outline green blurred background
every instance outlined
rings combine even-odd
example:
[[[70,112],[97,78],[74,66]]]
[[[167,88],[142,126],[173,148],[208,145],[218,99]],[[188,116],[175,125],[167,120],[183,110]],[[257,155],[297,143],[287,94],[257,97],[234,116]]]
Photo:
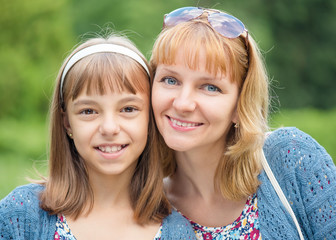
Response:
[[[26,177],[38,178],[34,169],[46,174],[48,139],[48,108],[54,80],[63,60],[76,43],[97,32],[104,33],[108,28],[124,32],[141,50],[149,59],[151,47],[156,36],[161,31],[163,15],[171,10],[184,6],[198,6],[218,8],[226,11],[241,19],[259,44],[264,54],[272,84],[272,105],[271,126],[275,128],[281,126],[296,126],[311,135],[324,146],[334,159],[336,159],[336,96],[333,92],[336,88],[336,46],[336,0],[283,0],[279,1],[261,0],[201,0],[197,1],[185,0],[96,0],[42,0],[18,1],[0,0],[1,9],[0,22],[0,101],[1,105],[0,118],[0,199],[16,186],[27,182]]]

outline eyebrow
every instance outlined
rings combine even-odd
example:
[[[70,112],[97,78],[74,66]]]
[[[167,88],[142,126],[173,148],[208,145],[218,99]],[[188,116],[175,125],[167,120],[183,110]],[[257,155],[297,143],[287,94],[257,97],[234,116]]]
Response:
[[[223,79],[221,78],[216,78],[204,76],[200,76],[199,79],[199,80],[204,81],[220,81]],[[181,75],[177,72],[173,70],[168,67],[165,67],[165,66],[161,69],[171,74],[177,75],[179,76]],[[167,74],[166,72],[165,74]],[[209,72],[208,74],[210,74]]]
[[[163,66],[162,69],[163,70],[169,73],[178,75],[178,72],[177,72],[173,70],[172,70],[168,67]]]
[[[135,102],[144,103],[144,100],[141,98],[135,95],[131,95],[119,99],[118,102],[121,103],[125,103],[135,101]],[[74,102],[74,106],[87,105],[94,105],[99,104],[98,101],[89,99],[82,99],[80,100],[75,100]]]
[[[96,101],[91,100],[87,99],[82,99],[84,100],[75,100],[74,102],[74,106],[83,105],[87,105],[96,104]]]
[[[132,102],[133,101],[141,103],[144,103],[144,100],[141,98],[135,95],[130,95],[132,96],[128,96],[119,100],[120,103]]]

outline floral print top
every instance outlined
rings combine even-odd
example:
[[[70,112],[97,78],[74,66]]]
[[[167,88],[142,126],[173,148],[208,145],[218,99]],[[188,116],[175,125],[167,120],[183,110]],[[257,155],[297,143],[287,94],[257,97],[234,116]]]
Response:
[[[65,216],[61,215],[58,215],[56,223],[56,230],[54,236],[54,240],[76,240],[76,239],[73,234],[72,234],[70,229],[67,223]]]
[[[58,215],[56,223],[56,230],[54,236],[54,240],[76,240],[75,236],[72,234],[70,229],[67,223],[66,219],[64,215]],[[158,232],[156,234],[154,238],[154,240],[161,240],[161,237],[162,225],[161,225]]]
[[[246,204],[241,214],[233,223],[226,226],[220,227],[209,227],[203,226],[194,222],[186,217],[194,228],[196,234],[196,238],[199,240],[245,240],[249,239],[254,240],[262,240],[261,235],[259,229],[258,212],[257,203],[257,198],[256,194],[248,197]]]

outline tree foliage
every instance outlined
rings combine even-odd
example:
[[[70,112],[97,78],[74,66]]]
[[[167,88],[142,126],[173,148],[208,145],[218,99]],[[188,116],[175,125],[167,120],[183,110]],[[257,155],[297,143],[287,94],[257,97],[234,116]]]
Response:
[[[336,2],[332,0],[289,0],[273,1],[263,0],[266,7],[265,12],[268,16],[269,21],[268,23],[275,41],[274,49],[270,53],[268,59],[269,70],[274,74],[274,78],[279,82],[279,88],[277,91],[283,107],[304,107],[327,108],[335,107],[336,101],[336,95],[333,93],[336,88],[336,81],[334,81],[336,74]]]
[[[49,0],[14,1],[0,0],[2,11],[0,18],[1,33],[0,38],[0,70],[1,74],[0,81],[0,87],[1,91],[0,98],[1,105],[0,118],[12,116],[13,117],[23,117],[26,115],[45,114],[47,110],[48,104],[47,100],[50,95],[53,79],[60,65],[65,49],[69,49],[72,44],[72,24],[68,14],[65,10],[67,5],[66,0],[53,1]]]

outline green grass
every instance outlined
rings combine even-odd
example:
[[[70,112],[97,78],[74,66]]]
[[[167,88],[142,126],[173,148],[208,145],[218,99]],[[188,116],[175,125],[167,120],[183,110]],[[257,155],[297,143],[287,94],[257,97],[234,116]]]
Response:
[[[47,156],[46,151],[48,131],[44,119],[18,120],[12,119],[2,119],[0,122],[0,199],[7,195],[13,189],[17,186],[27,183],[26,177],[37,179],[39,178],[34,169],[35,168],[42,174],[46,174]],[[298,109],[294,110],[282,110],[271,117],[271,127],[275,128],[283,126],[295,126],[314,137],[321,145],[325,147],[334,160],[336,160],[336,110],[325,111],[310,109]]]

